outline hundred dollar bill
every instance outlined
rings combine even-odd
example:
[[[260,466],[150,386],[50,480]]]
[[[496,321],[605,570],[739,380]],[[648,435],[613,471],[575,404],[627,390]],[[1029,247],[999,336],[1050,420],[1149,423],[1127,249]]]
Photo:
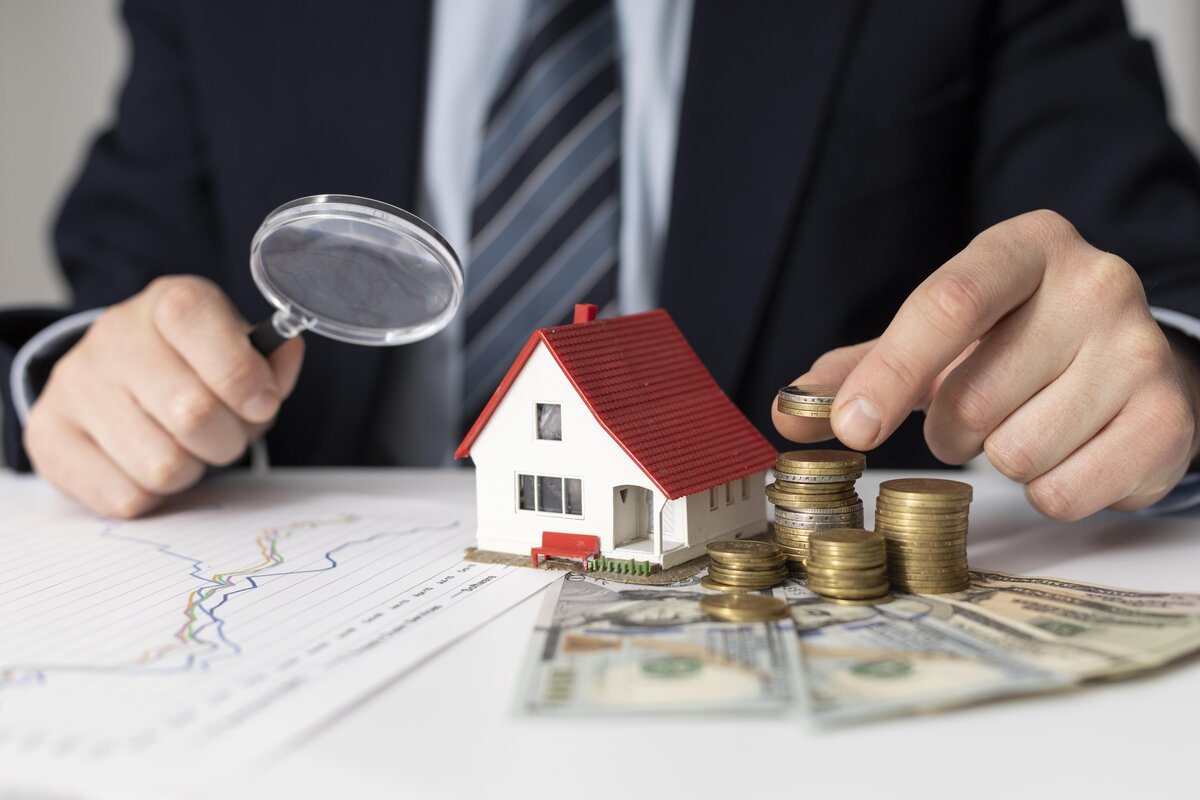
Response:
[[[525,710],[537,713],[607,713],[732,711],[770,711],[788,708],[799,698],[799,654],[791,619],[752,623],[715,622],[699,609],[699,599],[707,594],[692,581],[667,587],[631,586],[575,574],[548,588],[527,660],[520,701]]]
[[[1009,696],[1064,689],[1089,681],[1124,677],[1160,666],[1200,649],[1200,595],[1128,591],[1052,578],[1015,576],[998,572],[974,570],[969,591],[937,596],[897,594],[894,602],[875,607],[848,607],[825,604],[794,580],[784,588],[798,631],[811,709],[819,720],[834,722],[931,710]]]

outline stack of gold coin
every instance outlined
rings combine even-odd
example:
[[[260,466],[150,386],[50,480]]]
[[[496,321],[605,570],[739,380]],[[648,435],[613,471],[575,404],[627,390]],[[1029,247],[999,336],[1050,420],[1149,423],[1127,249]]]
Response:
[[[964,591],[970,584],[966,551],[969,505],[972,499],[972,487],[966,483],[950,480],[913,478],[886,481],[881,484],[876,506],[875,529],[886,537],[890,581],[895,589],[911,593],[934,594]]]
[[[787,603],[779,599],[762,595],[734,594],[732,595],[711,595],[703,597],[700,601],[701,610],[719,620],[735,622],[759,622],[786,618],[789,612]]]
[[[823,598],[846,604],[878,604],[890,601],[886,562],[887,556],[885,539],[881,533],[849,528],[813,532],[809,539],[810,554],[807,561],[807,587]]]
[[[711,560],[707,576],[700,581],[704,587],[723,592],[751,592],[771,588],[788,576],[785,556],[775,544],[754,540],[727,540],[710,543],[706,548]]]
[[[797,578],[805,574],[803,561],[808,557],[808,538],[812,531],[863,526],[863,505],[855,490],[855,481],[863,472],[866,460],[862,454],[850,451],[807,450],[785,452],[778,455],[775,470],[775,481],[766,487],[767,498],[774,504],[774,540],[788,560],[789,572]]]
[[[795,416],[828,419],[831,415],[831,409],[838,387],[822,385],[790,385],[779,390],[777,396],[777,407],[781,413]]]

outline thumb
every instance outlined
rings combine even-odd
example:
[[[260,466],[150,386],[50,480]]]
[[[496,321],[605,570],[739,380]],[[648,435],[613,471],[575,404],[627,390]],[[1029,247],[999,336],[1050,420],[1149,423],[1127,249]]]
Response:
[[[287,398],[292,392],[298,379],[305,352],[305,344],[302,336],[295,336],[282,344],[270,354],[269,361],[280,387],[282,397]]]
[[[869,341],[829,351],[817,359],[807,372],[791,382],[796,385],[817,385],[840,386],[867,353],[875,346],[877,338]],[[827,440],[834,436],[828,419],[798,417],[780,412],[773,397],[772,402],[772,420],[778,432],[791,441],[809,443]]]

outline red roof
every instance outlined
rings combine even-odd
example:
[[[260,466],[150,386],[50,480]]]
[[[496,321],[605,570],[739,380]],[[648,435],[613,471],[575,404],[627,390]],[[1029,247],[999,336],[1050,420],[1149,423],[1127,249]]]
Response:
[[[544,344],[601,425],[667,497],[675,500],[772,467],[777,452],[718,386],[667,313],[661,309],[640,314],[535,330],[454,455],[464,459],[538,344]]]

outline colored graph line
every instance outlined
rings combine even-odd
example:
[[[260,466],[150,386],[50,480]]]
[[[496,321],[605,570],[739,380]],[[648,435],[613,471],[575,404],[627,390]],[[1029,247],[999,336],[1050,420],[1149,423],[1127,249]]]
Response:
[[[263,579],[287,577],[332,571],[337,568],[343,551],[381,539],[434,531],[450,531],[460,526],[458,522],[437,526],[420,526],[379,532],[347,541],[324,552],[318,566],[305,569],[277,570],[286,562],[279,545],[299,531],[356,522],[361,518],[350,513],[322,519],[297,521],[284,526],[264,530],[253,540],[259,556],[254,563],[231,570],[220,571],[207,576],[202,573],[205,559],[175,551],[173,544],[120,534],[112,526],[101,530],[100,536],[148,546],[165,556],[189,562],[188,575],[202,584],[189,593],[182,612],[183,621],[173,635],[175,642],[148,649],[126,662],[112,665],[45,664],[34,666],[13,666],[0,671],[0,690],[33,683],[42,685],[50,673],[134,674],[167,675],[206,669],[220,656],[238,656],[244,648],[226,635],[226,619],[216,613],[238,595],[261,588]],[[182,650],[188,651],[179,665],[165,666],[160,663],[168,656]]]

